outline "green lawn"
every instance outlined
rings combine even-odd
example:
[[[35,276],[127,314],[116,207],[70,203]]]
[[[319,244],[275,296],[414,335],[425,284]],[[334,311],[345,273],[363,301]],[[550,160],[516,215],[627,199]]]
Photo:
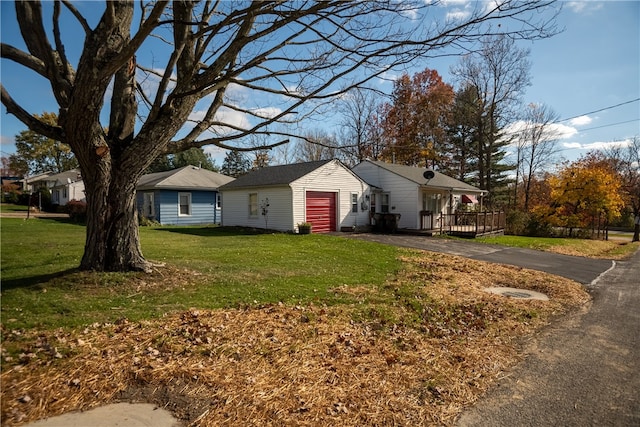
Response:
[[[0,212],[26,212],[27,210],[27,206],[25,205],[19,205],[4,203],[0,203]]]
[[[274,303],[332,304],[344,301],[344,292],[339,298],[330,290],[343,285],[379,286],[400,268],[396,248],[366,242],[323,235],[253,234],[240,230],[211,227],[144,227],[140,229],[142,249],[147,259],[172,267],[150,275],[139,273],[89,273],[76,271],[83,252],[85,227],[60,220],[40,219],[28,220],[3,218],[2,222],[1,257],[2,291],[1,324],[14,328],[76,326],[125,318],[135,320],[156,317],[172,311],[193,308],[213,308]],[[173,274],[173,279],[161,275]]]

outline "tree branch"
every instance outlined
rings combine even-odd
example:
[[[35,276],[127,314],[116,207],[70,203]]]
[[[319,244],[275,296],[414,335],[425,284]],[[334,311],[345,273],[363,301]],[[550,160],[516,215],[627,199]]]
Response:
[[[70,1],[66,0],[62,0],[62,2],[65,6],[74,16],[78,21],[82,27],[85,33],[85,36],[88,37],[91,33],[92,30],[85,19]]]
[[[1,43],[0,48],[0,57],[11,60],[32,70],[46,78],[48,77],[46,67],[43,61],[36,57],[5,43]]]
[[[62,128],[58,126],[52,126],[37,119],[15,102],[14,100],[6,90],[4,86],[0,82],[1,101],[7,110],[7,112],[15,116],[32,130],[36,132],[58,141],[65,142]]]

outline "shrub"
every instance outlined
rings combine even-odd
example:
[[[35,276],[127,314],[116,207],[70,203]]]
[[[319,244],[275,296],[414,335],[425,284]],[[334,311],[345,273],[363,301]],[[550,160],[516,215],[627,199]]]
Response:
[[[78,223],[82,223],[86,222],[87,210],[87,206],[86,202],[74,200],[72,200],[67,203],[66,207],[66,211],[72,221]]]
[[[41,207],[41,210],[45,212],[55,212],[52,205],[51,196],[51,191],[45,188],[41,188],[33,195],[32,204]]]
[[[19,200],[19,197],[21,193],[20,189],[18,185],[14,183],[7,183],[2,185],[2,201],[5,203],[17,204]]]
[[[510,235],[522,236],[526,234],[529,223],[531,219],[529,214],[525,212],[517,210],[514,210],[507,213],[505,230],[505,234]]]
[[[148,226],[152,227],[159,226],[162,225],[157,221],[148,217],[139,214],[138,217],[138,221],[140,226]]]
[[[527,223],[524,235],[532,237],[554,237],[554,230],[552,224],[542,215],[533,213],[529,215],[529,219]]]
[[[17,204],[36,208],[40,207],[42,211],[48,212],[52,212],[51,194],[50,190],[45,188],[41,188],[31,193],[27,192],[21,193],[18,197]]]

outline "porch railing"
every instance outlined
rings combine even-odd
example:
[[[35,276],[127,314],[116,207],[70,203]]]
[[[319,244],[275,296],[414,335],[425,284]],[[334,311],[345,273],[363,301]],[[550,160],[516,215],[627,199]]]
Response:
[[[505,212],[501,211],[473,212],[461,212],[450,214],[442,214],[436,215],[427,211],[421,211],[421,228],[424,230],[439,230],[440,234],[463,235],[470,235],[474,236],[499,232],[504,230],[506,225],[506,217]]]

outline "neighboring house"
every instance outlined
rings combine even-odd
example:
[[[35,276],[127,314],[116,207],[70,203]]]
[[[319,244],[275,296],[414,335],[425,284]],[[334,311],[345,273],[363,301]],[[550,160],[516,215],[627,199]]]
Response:
[[[56,205],[64,206],[71,200],[83,201],[86,199],[85,190],[85,186],[80,173],[79,169],[74,169],[56,174],[41,174],[24,180],[27,191],[37,191],[43,188],[48,189],[51,193],[51,204]]]
[[[48,178],[53,175],[51,172],[46,172],[31,176],[27,176],[20,181],[22,186],[22,191],[27,193],[29,192],[36,191],[41,188],[50,188],[53,184],[49,185],[47,181]]]
[[[435,171],[429,171],[434,174],[429,180],[425,175],[428,169],[394,164],[378,161],[365,160],[353,168],[354,172],[367,183],[378,188],[371,195],[371,208],[372,218],[376,218],[376,214],[400,214],[397,227],[414,230],[435,229],[440,227],[441,214],[453,214],[459,209],[468,204],[476,204],[486,192],[475,187]]]
[[[220,188],[222,195],[222,226],[240,226],[270,229],[284,231],[298,231],[298,225],[304,222],[312,223],[312,232],[318,233],[350,229],[369,223],[369,207],[370,187],[338,160],[319,161],[261,168],[242,176]]]
[[[221,214],[220,196],[218,191],[219,187],[232,181],[233,178],[208,170],[192,166],[187,166],[169,171],[148,174],[141,177],[137,187],[137,207],[140,215],[166,225],[220,224]]]

